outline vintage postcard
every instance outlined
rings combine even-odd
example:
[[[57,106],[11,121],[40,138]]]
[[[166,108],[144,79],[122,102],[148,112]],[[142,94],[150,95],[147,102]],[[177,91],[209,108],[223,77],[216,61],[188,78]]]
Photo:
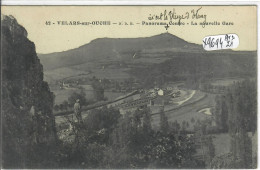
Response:
[[[252,6],[1,6],[1,61],[2,83],[1,89],[2,147],[2,168],[81,169],[135,169],[152,169],[159,168],[182,169],[220,169],[233,168],[238,169],[257,168],[257,6]]]

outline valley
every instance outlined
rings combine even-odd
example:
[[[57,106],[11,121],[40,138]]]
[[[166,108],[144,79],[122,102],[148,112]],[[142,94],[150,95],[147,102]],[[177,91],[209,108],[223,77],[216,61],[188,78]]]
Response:
[[[146,109],[150,110],[151,118],[151,126],[153,130],[160,131],[161,126],[161,113],[163,112],[167,119],[170,129],[192,134],[197,133],[197,127],[207,124],[209,133],[212,133],[213,141],[216,148],[216,154],[219,155],[227,153],[219,144],[223,136],[229,136],[226,132],[219,131],[219,123],[216,117],[216,98],[226,93],[231,86],[235,83],[251,80],[254,81],[256,76],[256,52],[248,51],[237,51],[227,50],[222,51],[206,52],[198,45],[187,42],[171,34],[166,33],[150,37],[137,39],[117,39],[103,38],[95,40],[76,49],[58,53],[46,54],[39,56],[44,68],[44,78],[48,83],[55,96],[55,102],[54,111],[56,126],[61,138],[66,138],[66,133],[70,133],[69,130],[68,116],[73,114],[73,105],[75,101],[70,99],[75,94],[85,98],[84,104],[82,104],[82,116],[83,120],[87,121],[89,116],[96,112],[105,108],[116,108],[123,118],[126,114],[132,116]],[[225,139],[222,143],[224,142],[228,149],[230,148],[229,139]],[[200,149],[197,150],[199,156],[203,155]]]

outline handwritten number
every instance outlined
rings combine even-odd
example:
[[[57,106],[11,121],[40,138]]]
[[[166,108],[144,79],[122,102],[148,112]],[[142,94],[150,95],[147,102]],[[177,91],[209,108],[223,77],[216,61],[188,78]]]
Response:
[[[233,45],[233,41],[235,38],[233,35],[231,36],[227,34],[226,33],[225,40],[227,43],[226,47],[232,47]]]

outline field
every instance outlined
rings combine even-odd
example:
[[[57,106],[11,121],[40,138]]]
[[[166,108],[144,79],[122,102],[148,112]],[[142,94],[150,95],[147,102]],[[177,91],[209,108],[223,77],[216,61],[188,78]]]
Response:
[[[73,79],[91,78],[95,76],[96,77],[102,79],[104,78],[109,79],[113,79],[122,80],[127,79],[131,77],[132,76],[127,73],[128,70],[129,72],[129,68],[122,66],[121,67],[119,63],[112,63],[109,65],[100,63],[98,64],[92,63],[86,63],[79,65],[75,66],[65,67],[49,70],[45,70],[44,73],[44,80],[48,82],[51,87],[59,81]]]
[[[87,75],[90,73],[87,71],[81,70],[68,67],[62,67],[64,68],[59,68],[52,70],[48,70],[44,71],[44,80],[48,82],[50,84],[52,84],[56,82],[57,81],[61,80],[65,78],[71,77],[75,77],[81,75]]]
[[[74,91],[78,92],[81,91],[77,88],[72,88],[62,89],[55,87],[57,88],[52,87],[51,90],[55,95],[55,104],[61,104],[64,100],[68,100],[68,98],[73,92]],[[80,86],[84,88],[84,92],[86,93],[86,98],[89,100],[93,100],[94,98],[93,88],[89,85],[82,85]],[[124,93],[118,92],[105,91],[104,94],[104,95],[109,101],[112,100],[113,100],[120,96],[124,95]]]
[[[241,81],[244,79],[242,78],[227,78],[225,79],[218,79],[214,80],[211,84],[217,86],[215,85],[224,86],[228,86],[234,83],[234,82]]]
[[[94,76],[102,79],[104,78],[109,79],[126,79],[130,78],[130,75],[127,73],[125,72],[129,69],[122,68],[118,69],[107,68],[103,68],[105,69],[96,69],[92,70],[93,72],[87,76],[92,77]]]
[[[76,88],[69,88],[65,89],[55,88],[51,88],[51,91],[54,93],[55,97],[55,104],[61,104],[64,100],[68,100],[68,97],[74,92],[80,92],[80,89]],[[92,87],[88,85],[83,85],[83,86],[85,90],[84,90],[86,94],[86,98],[89,99],[93,99],[94,96]]]

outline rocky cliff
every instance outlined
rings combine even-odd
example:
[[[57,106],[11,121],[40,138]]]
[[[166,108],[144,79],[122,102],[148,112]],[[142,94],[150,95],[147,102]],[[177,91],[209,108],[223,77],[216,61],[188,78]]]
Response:
[[[18,24],[15,18],[11,16],[1,16],[1,26],[2,24],[1,39],[2,48],[1,57],[2,85],[2,136],[3,142],[2,146],[3,160],[3,168],[10,168],[14,167],[19,168],[34,167],[34,163],[33,159],[39,159],[34,162],[44,162],[44,155],[47,156],[48,149],[44,149],[45,147],[53,144],[56,140],[55,119],[52,112],[54,96],[47,83],[43,81],[43,68],[36,53],[34,43],[27,38],[27,32],[24,27]],[[41,149],[35,150],[39,145],[45,146]],[[42,158],[38,156],[42,154]]]

